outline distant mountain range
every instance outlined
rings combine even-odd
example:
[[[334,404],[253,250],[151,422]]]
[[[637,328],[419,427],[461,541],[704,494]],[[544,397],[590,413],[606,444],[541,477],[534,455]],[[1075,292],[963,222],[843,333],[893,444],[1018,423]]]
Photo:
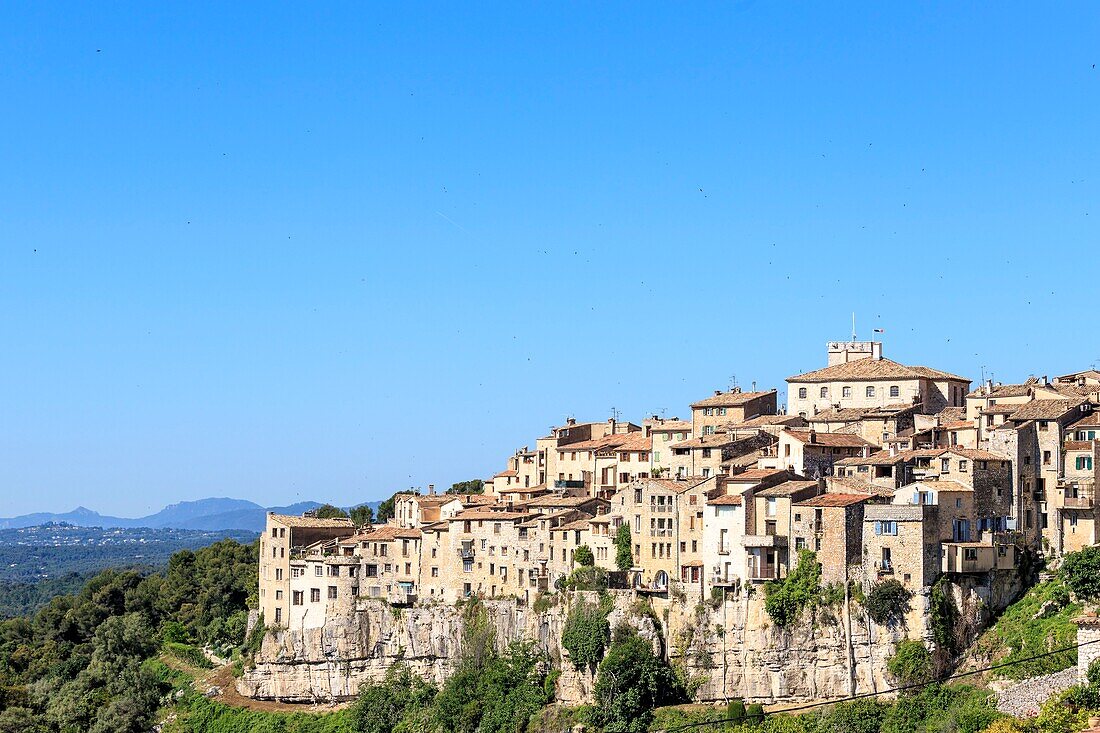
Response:
[[[143,527],[203,530],[210,531],[231,530],[264,531],[267,511],[289,514],[298,514],[321,505],[317,502],[308,501],[280,507],[263,507],[251,501],[228,498],[209,498],[172,504],[153,514],[137,518],[123,518],[104,515],[81,506],[67,513],[35,513],[9,518],[0,518],[0,529],[12,529],[36,526],[52,522],[63,522],[80,527],[132,528]],[[376,511],[378,502],[369,503]]]

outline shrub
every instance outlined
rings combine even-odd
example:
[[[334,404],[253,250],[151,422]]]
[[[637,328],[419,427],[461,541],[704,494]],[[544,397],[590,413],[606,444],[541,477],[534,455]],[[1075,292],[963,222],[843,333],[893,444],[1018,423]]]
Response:
[[[563,589],[595,591],[605,591],[608,587],[608,572],[602,568],[591,566],[576,567],[571,574],[563,581]]]
[[[786,626],[796,620],[804,608],[819,600],[821,593],[820,581],[821,573],[820,566],[817,562],[815,553],[808,550],[800,550],[798,564],[786,579],[768,582],[765,586],[765,609],[774,622],[780,626]]]
[[[387,672],[385,680],[381,683],[363,687],[351,713],[358,731],[365,733],[391,733],[410,711],[422,708],[432,703],[436,690],[410,672],[405,664],[394,664]]]
[[[820,720],[816,730],[820,733],[878,733],[890,706],[868,699],[861,699],[835,704]]]
[[[175,642],[168,642],[164,644],[164,648],[167,653],[192,666],[202,669],[212,669],[214,665],[205,657],[201,649],[191,645]]]
[[[762,705],[757,703],[753,703],[746,706],[745,717],[745,722],[750,725],[761,725],[764,721],[764,711]]]
[[[594,669],[600,661],[610,641],[610,629],[606,613],[598,606],[578,601],[570,610],[563,629],[561,641],[562,645],[569,653],[571,661],[576,668],[589,667]]]
[[[583,567],[590,567],[595,565],[595,559],[591,549],[586,545],[580,545],[574,552],[573,561],[575,565]]]
[[[1064,560],[1061,570],[1062,576],[1068,588],[1081,600],[1092,600],[1100,597],[1100,546],[1094,546],[1085,548],[1078,552],[1067,555]]]
[[[685,696],[674,672],[664,661],[655,655],[650,643],[633,633],[624,633],[620,636],[617,629],[616,640],[600,665],[595,688],[596,705],[593,711],[593,722],[607,733],[642,733],[647,730],[654,707],[678,703],[684,700]]]
[[[870,618],[879,624],[893,624],[901,621],[909,609],[910,593],[896,578],[876,583],[864,600],[864,606]]]
[[[921,684],[930,681],[933,677],[933,666],[931,654],[921,641],[911,640],[903,640],[896,645],[894,653],[887,661],[887,670],[900,686],[905,687]]]
[[[746,713],[746,707],[743,701],[739,699],[734,699],[728,703],[726,710],[726,718],[731,725],[738,725],[745,719]]]

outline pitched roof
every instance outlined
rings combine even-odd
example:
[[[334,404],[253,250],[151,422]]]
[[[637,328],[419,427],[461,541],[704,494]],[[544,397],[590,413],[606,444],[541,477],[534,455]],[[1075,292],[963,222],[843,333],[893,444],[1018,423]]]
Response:
[[[798,506],[823,507],[845,507],[869,501],[872,497],[866,494],[826,493],[794,503]]]
[[[644,436],[639,430],[628,433],[619,433],[584,441],[557,446],[558,452],[585,451],[615,450],[632,451],[650,451],[652,446],[652,438]]]
[[[715,477],[689,477],[684,479],[670,478],[672,479],[658,478],[638,479],[652,485],[656,485],[676,493],[682,493],[708,482],[715,481]]]
[[[555,527],[548,528],[550,532],[559,531],[566,531],[589,530],[590,526],[591,517],[581,518]]]
[[[566,508],[576,507],[595,500],[594,497],[586,496],[569,496],[549,495],[532,498],[524,504],[529,507]]]
[[[777,390],[748,392],[744,392],[738,389],[727,392],[720,392],[691,404],[690,408],[721,407],[739,406],[758,398],[771,394],[775,394]]]
[[[790,480],[774,486],[755,492],[756,496],[771,498],[780,497],[789,497],[799,492],[814,488],[818,485],[817,481],[809,480]]]
[[[512,521],[528,517],[526,513],[518,512],[496,511],[481,509],[467,509],[451,517],[449,521],[485,520],[494,521]]]
[[[935,413],[941,422],[951,422],[965,419],[966,415],[966,407],[945,407],[939,413]]]
[[[783,433],[805,444],[812,444],[830,447],[848,447],[857,448],[873,445],[856,434],[844,433],[832,433],[788,428]],[[814,441],[810,440],[811,432],[814,432]]]
[[[500,472],[494,475],[493,478],[506,477],[514,477],[518,476],[518,472],[512,469],[508,469]]]
[[[729,431],[756,428],[767,426],[782,425],[796,425],[805,423],[806,419],[798,415],[784,414],[779,414],[775,415],[759,415],[739,423],[730,423],[722,427]]]
[[[967,397],[998,398],[1017,397],[1029,395],[1035,384],[998,384],[993,386],[987,394],[987,385],[981,385],[976,389],[967,394]]]
[[[719,506],[738,506],[742,505],[742,496],[738,494],[726,494],[706,501],[706,505]]]
[[[778,474],[787,473],[786,469],[761,469],[751,469],[735,474],[730,475],[727,480],[729,482],[743,483],[750,482],[758,482]]]
[[[669,419],[670,420],[646,420],[642,423],[650,426],[652,432],[674,432],[691,431],[692,425],[690,421]]]
[[[1052,420],[1061,417],[1085,401],[1080,399],[1068,400],[1035,400],[1021,406],[1008,417],[1013,421],[1040,420]]]
[[[289,527],[312,528],[346,528],[350,530],[354,530],[354,524],[350,518],[321,518],[293,515],[278,514],[270,511],[268,515],[271,519]]]
[[[351,541],[357,542],[368,541],[391,541],[397,539],[414,539],[422,537],[422,530],[414,528],[401,527],[394,525],[384,525],[368,531],[357,534],[348,539]]]
[[[1068,428],[1100,427],[1100,411],[1096,411],[1094,410],[1078,420],[1072,423]]]
[[[696,449],[721,447],[737,443],[741,438],[721,433],[715,433],[694,438],[671,444],[668,448],[675,449]]]
[[[850,380],[911,379],[955,380],[970,383],[970,379],[922,366],[907,366],[886,358],[866,358],[838,364],[787,378],[787,382],[812,382]]]

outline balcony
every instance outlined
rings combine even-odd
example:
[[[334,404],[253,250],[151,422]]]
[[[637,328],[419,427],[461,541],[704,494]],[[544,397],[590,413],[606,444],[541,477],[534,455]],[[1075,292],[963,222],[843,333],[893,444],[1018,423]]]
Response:
[[[745,535],[742,540],[743,546],[747,548],[769,548],[786,547],[788,543],[786,535],[764,534],[762,535]]]
[[[732,575],[727,576],[720,573],[716,573],[712,575],[711,581],[711,585],[715,587],[730,587],[738,585],[740,581],[736,575]]]
[[[475,551],[473,547],[463,547],[456,550],[458,557],[464,560],[470,560],[474,559],[475,555]]]
[[[762,581],[777,580],[780,578],[779,569],[779,565],[774,565],[759,567],[751,567],[748,571],[748,579],[752,581]]]
[[[1063,508],[1072,509],[1093,509],[1093,496],[1081,496],[1073,497],[1067,496],[1062,499],[1062,504]]]
[[[670,537],[674,534],[671,528],[666,528],[664,529],[651,529],[650,536],[653,537]]]
[[[673,510],[673,505],[669,503],[670,504],[651,504],[651,511],[655,513],[671,513]]]

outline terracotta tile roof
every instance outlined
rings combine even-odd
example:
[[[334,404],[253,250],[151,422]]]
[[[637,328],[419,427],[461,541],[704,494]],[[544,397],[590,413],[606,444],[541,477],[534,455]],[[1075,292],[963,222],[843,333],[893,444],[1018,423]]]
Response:
[[[865,358],[831,366],[786,378],[789,383],[851,380],[910,379],[956,380],[970,383],[970,379],[922,366],[906,366],[886,358]]]
[[[941,422],[951,422],[966,419],[966,407],[944,407],[937,415]]]
[[[992,452],[979,449],[966,448],[956,446],[945,449],[950,453],[974,460],[1003,461],[1007,461],[1011,459],[1006,456]]]
[[[775,394],[776,390],[749,392],[745,392],[738,390],[727,392],[721,392],[690,404],[690,408],[723,407],[740,406],[755,399],[771,394]]]
[[[831,493],[835,489],[843,490],[836,493],[855,493],[864,494],[874,497],[892,498],[895,490],[891,488],[882,487],[854,477],[843,477],[831,476],[826,478],[828,489]]]
[[[805,424],[806,419],[798,415],[763,415],[757,416],[739,423],[732,423],[722,426],[727,430],[735,430],[759,428],[759,427],[779,425],[800,425]]]
[[[1010,415],[1019,409],[1022,405],[1028,403],[1017,403],[1015,404],[996,404],[987,406],[980,409],[980,414],[996,415],[997,414]]]
[[[551,495],[549,496],[535,497],[524,504],[529,507],[562,508],[570,508],[580,506],[594,500],[593,497],[585,496],[567,496]]]
[[[859,448],[873,445],[856,434],[815,432],[815,441],[810,441],[810,430],[787,429],[783,432],[792,438],[806,444],[812,444],[828,447],[840,447]]]
[[[483,509],[467,509],[450,518],[449,521],[485,520],[494,521],[512,521],[528,517],[527,513],[520,512],[500,511],[491,511]]]
[[[972,422],[965,420],[960,420],[939,424],[936,429],[943,430],[978,429]]]
[[[501,488],[495,490],[497,494],[526,493],[530,493],[536,495],[549,491],[545,484],[529,487],[513,486]]]
[[[678,420],[670,420],[658,421],[647,420],[642,423],[651,426],[651,432],[681,432],[686,431],[690,432],[692,429],[692,425],[690,421]]]
[[[882,450],[865,457],[863,456],[853,456],[844,458],[835,462],[835,465],[840,466],[881,465],[895,465],[902,463],[906,460],[906,454],[911,451],[898,451],[892,456],[889,451]]]
[[[269,512],[268,516],[273,520],[278,522],[288,527],[311,528],[346,528],[351,531],[355,530],[354,523],[349,518],[321,518],[292,515],[277,514],[273,512]]]
[[[1032,383],[1030,384],[997,384],[987,393],[985,392],[986,386],[982,385],[976,389],[968,393],[967,397],[983,398],[998,398],[1028,396],[1036,384]]]
[[[759,455],[757,451],[752,451],[735,457],[721,463],[720,466],[725,467],[730,467],[745,468],[751,470],[756,470],[749,467],[755,467],[759,460]]]
[[[741,495],[735,494],[728,494],[705,501],[707,505],[718,506],[738,506],[742,505],[743,500]]]
[[[493,478],[508,477],[514,477],[518,476],[518,472],[516,470],[508,469],[509,470],[502,471],[494,475]]]
[[[857,421],[876,410],[876,408],[831,408],[805,418],[810,422],[836,422]]]
[[[817,481],[809,480],[792,480],[755,492],[755,496],[772,498],[781,497],[790,497],[797,493],[811,489],[815,489],[818,485]]]
[[[651,485],[655,485],[675,493],[681,494],[708,482],[715,481],[715,477],[689,477],[684,479],[673,479],[656,478],[640,479],[640,481],[647,482]]]
[[[822,507],[845,507],[869,501],[872,497],[866,494],[826,493],[794,503],[797,506]]]
[[[559,453],[575,451],[620,451],[649,451],[652,447],[652,437],[645,437],[639,430],[631,433],[609,435],[600,438],[557,446]]]
[[[670,449],[689,449],[716,448],[731,445],[739,441],[739,438],[725,434],[710,434],[671,444]]]
[[[1021,406],[1008,417],[1015,422],[1030,420],[1051,420],[1058,419],[1085,401],[1080,399],[1070,400],[1035,400]]]
[[[751,469],[729,476],[728,482],[746,483],[751,482],[756,483],[779,474],[788,472],[784,469]]]
[[[1091,451],[1093,446],[1093,441],[1089,441],[1066,441],[1064,445],[1066,451]]]
[[[448,531],[449,527],[448,521],[444,520],[421,525],[421,532],[443,532]]]
[[[367,541],[392,541],[396,539],[418,539],[422,537],[422,530],[414,528],[399,527],[395,525],[384,525],[376,528],[369,531],[360,533],[353,536],[348,541],[358,542]]]
[[[549,529],[550,532],[561,531],[565,531],[590,530],[590,525],[591,517],[572,521]]]
[[[1070,429],[1090,427],[1100,427],[1100,411],[1094,410],[1073,423],[1069,426]]]

